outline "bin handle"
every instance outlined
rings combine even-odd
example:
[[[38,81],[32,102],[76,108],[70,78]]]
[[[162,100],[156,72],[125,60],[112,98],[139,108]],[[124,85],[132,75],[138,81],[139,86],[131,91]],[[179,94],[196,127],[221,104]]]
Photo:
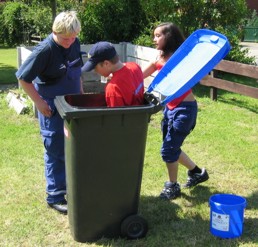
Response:
[[[160,99],[153,94],[149,92],[145,92],[144,95],[144,99],[149,103],[155,105],[153,114],[154,114],[160,111],[163,107],[161,104],[161,103]]]

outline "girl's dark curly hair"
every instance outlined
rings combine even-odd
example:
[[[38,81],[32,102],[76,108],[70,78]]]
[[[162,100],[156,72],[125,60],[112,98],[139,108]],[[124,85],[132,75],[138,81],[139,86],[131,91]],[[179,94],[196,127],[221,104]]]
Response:
[[[165,22],[167,23],[162,23],[157,26],[156,28],[161,28],[161,31],[162,33],[165,37],[164,47],[162,49],[162,56],[165,56],[171,53],[171,52],[173,53],[178,49],[180,45],[184,42],[185,38],[183,34],[177,25],[173,24],[175,23]]]

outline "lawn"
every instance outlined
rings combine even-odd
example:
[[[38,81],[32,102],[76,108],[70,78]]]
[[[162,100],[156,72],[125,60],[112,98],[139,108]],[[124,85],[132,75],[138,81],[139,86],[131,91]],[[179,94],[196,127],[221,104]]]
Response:
[[[139,212],[148,222],[149,230],[145,238],[133,241],[122,239],[109,240],[104,238],[92,243],[77,243],[72,237],[70,232],[68,218],[46,207],[45,198],[45,187],[43,157],[43,149],[38,127],[37,120],[30,115],[19,115],[7,106],[6,99],[7,91],[1,91],[0,96],[0,145],[2,149],[0,153],[0,233],[0,246],[68,246],[138,247],[205,246],[233,246],[257,246],[258,232],[258,190],[257,186],[258,176],[258,100],[219,90],[218,101],[211,101],[208,97],[208,92],[205,87],[198,85],[193,89],[199,103],[198,121],[195,129],[184,143],[183,150],[191,156],[200,167],[206,167],[211,177],[208,181],[191,189],[182,189],[182,197],[172,201],[160,201],[158,196],[167,177],[166,169],[161,159],[159,151],[161,143],[160,122],[162,116],[161,112],[152,116],[149,125],[146,147],[140,201]],[[209,232],[210,216],[209,197],[218,193],[226,193],[235,194],[245,197],[248,203],[245,212],[244,230],[242,236],[236,239],[220,239],[214,236]],[[185,168],[179,167],[179,182],[184,183],[187,177]]]
[[[8,84],[17,83],[17,80],[15,76],[15,73],[17,69],[17,52],[16,48],[7,48],[0,45],[0,51],[1,55],[0,62],[0,85],[3,84]]]

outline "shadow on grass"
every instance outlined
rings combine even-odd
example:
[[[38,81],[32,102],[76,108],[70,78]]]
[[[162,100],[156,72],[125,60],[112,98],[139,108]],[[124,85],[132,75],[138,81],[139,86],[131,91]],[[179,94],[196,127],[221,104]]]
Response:
[[[175,202],[177,201],[166,201],[154,196],[141,196],[140,201],[140,214],[148,221],[148,232],[145,238],[136,240],[116,239],[112,239],[102,238],[94,243],[98,246],[129,247],[139,246],[143,247],[154,246],[166,247],[171,246],[208,246],[221,247],[227,246],[236,247],[240,245],[240,243],[250,243],[251,245],[256,243],[258,222],[255,218],[250,219],[245,219],[243,234],[238,238],[227,239],[214,236],[210,233],[210,220],[205,219],[202,212],[191,214],[189,208],[189,217],[182,218],[180,214],[182,207]],[[206,202],[209,208],[209,197],[214,194],[219,194],[220,192],[211,193],[209,187],[199,185],[190,190],[190,195],[184,193],[182,189],[182,196],[192,208],[197,207]],[[256,192],[247,199],[253,206],[249,205],[253,208],[257,209],[257,200],[258,192]]]
[[[229,99],[225,98],[221,98],[220,96],[219,101],[220,101],[224,103],[228,104],[242,108],[244,108],[252,112],[257,113],[258,113],[258,109],[256,105],[254,105],[248,104],[248,102],[238,99],[233,96],[233,92],[232,94],[232,98]]]
[[[214,193],[211,193],[209,187],[203,186],[204,185],[199,185],[191,189],[190,190],[190,196],[183,193],[183,190],[182,193],[182,197],[183,197],[188,201],[194,206],[205,203],[207,202],[207,206],[208,205],[208,201],[209,197]]]
[[[246,198],[247,202],[247,209],[252,209],[257,210],[258,208],[258,190],[257,190],[248,197]],[[258,218],[257,220],[257,228],[258,226]]]
[[[198,234],[206,232],[207,233],[206,240],[204,242],[208,241],[214,242],[214,246],[239,246],[239,241],[247,243],[255,244],[258,234],[256,230],[258,226],[258,222],[257,219],[251,218],[245,219],[244,223],[244,227],[243,234],[239,238],[229,239],[224,239],[213,236],[209,231],[210,225],[210,221],[205,220],[201,212],[192,216],[188,218],[183,219],[178,217],[178,212],[180,208],[178,204],[172,203],[168,201],[162,201],[158,198],[152,197],[141,197],[143,212],[146,216],[150,217],[150,234],[161,234],[162,231],[166,232],[168,230],[167,226],[170,225],[169,223],[164,223],[171,221],[178,222],[179,226],[178,231],[182,233],[184,228],[188,237],[193,238],[195,234],[202,239],[202,237]],[[210,191],[209,187],[199,185],[190,190],[190,195],[185,194],[182,189],[182,197],[189,203],[190,207],[197,207],[203,203],[207,203],[207,207],[209,207],[209,198],[215,193]],[[249,208],[256,209],[258,208],[257,201],[258,196],[258,192],[255,192],[246,200],[250,203]],[[171,226],[171,237],[175,242],[177,238],[181,238],[178,236],[172,236],[176,230]],[[164,239],[164,242],[169,242],[169,239]],[[193,232],[189,234],[189,229]],[[221,192],[215,192],[216,194]],[[166,244],[163,246],[167,246]]]
[[[194,95],[195,95],[200,98],[207,97],[211,96],[210,95],[210,87],[204,86],[200,84],[197,84],[197,85],[193,87],[193,91]]]
[[[253,214],[255,215],[250,215],[249,217],[244,219],[244,223],[243,234],[244,240],[245,238],[250,238],[254,241],[252,241],[254,244],[257,243],[258,235],[258,230],[257,232],[258,227],[258,223],[257,214]],[[258,207],[258,190],[254,192],[248,197],[246,197],[247,202],[247,206],[245,210],[253,210],[254,212],[257,211]]]
[[[12,66],[7,65],[2,63],[0,63],[0,85],[3,84],[8,84],[17,83],[17,79],[16,78],[15,73],[17,70],[17,68]]]
[[[234,106],[241,107],[239,108],[244,108],[252,112],[257,113],[258,113],[258,110],[257,105],[252,104],[247,101],[243,100],[241,100],[241,98],[236,97],[236,94],[220,89],[218,89],[218,101]],[[210,87],[205,86],[198,84],[193,88],[193,92],[197,97],[202,98],[206,97],[210,97]],[[228,97],[224,97],[223,95],[227,95],[227,96]],[[228,96],[229,95],[232,95],[232,97]]]

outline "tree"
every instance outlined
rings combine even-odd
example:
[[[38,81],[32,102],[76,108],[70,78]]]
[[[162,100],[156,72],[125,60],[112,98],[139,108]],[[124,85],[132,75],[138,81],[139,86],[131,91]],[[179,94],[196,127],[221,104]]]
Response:
[[[24,16],[28,11],[28,9],[26,5],[20,2],[9,2],[11,3],[5,5],[2,11],[1,20],[2,18],[2,25],[1,29],[2,37],[2,42],[5,43],[10,46],[16,45],[20,41],[24,41],[22,40],[24,36],[24,32],[26,32],[28,26],[22,16]]]
[[[146,24],[145,19],[145,15],[141,7],[139,0],[107,0],[93,1],[89,0],[84,2],[84,7],[83,14],[81,11],[82,31],[81,38],[82,42],[88,43],[92,43],[96,42],[100,40],[107,40],[113,42],[120,42],[124,41],[131,42],[134,38],[138,36],[144,25]]]
[[[226,59],[240,62],[249,63],[254,63],[253,59],[247,58],[247,51],[242,49],[239,45],[242,35],[242,30],[245,21],[249,13],[245,0],[194,0],[196,1],[188,0],[141,0],[142,6],[148,21],[148,26],[143,30],[141,35],[133,42],[140,45],[148,45],[152,43],[151,38],[154,27],[161,22],[172,22],[178,25],[181,29],[186,37],[187,37],[194,31],[201,28],[208,28],[223,33],[229,38],[232,48]]]
[[[180,26],[185,35],[188,36],[192,32],[197,29],[201,28],[208,27],[214,30],[218,27],[232,27],[232,26],[237,28],[242,25],[244,20],[248,13],[247,5],[245,0],[194,0],[196,1],[188,0],[141,0],[142,6],[146,6],[144,10],[150,24],[156,22],[165,22],[170,21]]]

